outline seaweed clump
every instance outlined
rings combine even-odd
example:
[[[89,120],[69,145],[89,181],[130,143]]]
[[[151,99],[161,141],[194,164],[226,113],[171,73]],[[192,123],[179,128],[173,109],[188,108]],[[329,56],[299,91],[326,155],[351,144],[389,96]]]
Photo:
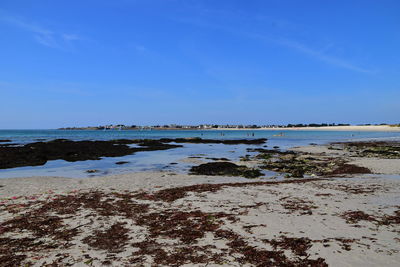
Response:
[[[266,152],[262,151],[263,152],[256,156],[257,158],[266,159],[261,167],[263,169],[287,173],[287,177],[302,178],[306,175],[319,176],[338,176],[346,174],[367,174],[372,173],[370,169],[346,163],[344,159],[336,157],[321,157],[317,158],[298,153],[286,154],[282,154],[282,152],[278,152],[274,153],[270,151]]]
[[[200,164],[202,165],[192,167],[190,170],[190,174],[202,175],[219,176],[240,176],[248,178],[256,178],[264,175],[262,174],[261,170],[249,168],[245,166],[241,166],[230,162],[209,162],[211,163]]]
[[[128,229],[123,226],[124,224],[120,222],[116,222],[118,223],[113,224],[110,228],[103,231],[96,230],[92,235],[87,237],[83,239],[83,243],[85,243],[94,248],[99,249],[106,250],[110,252],[117,253],[123,251],[123,247],[126,245],[129,238],[128,233]]]
[[[362,157],[374,157],[390,159],[396,159],[400,158],[400,142],[376,141],[366,141],[364,142],[358,142],[338,143],[334,143],[334,145],[340,145],[344,147],[344,149],[355,154],[355,156]]]

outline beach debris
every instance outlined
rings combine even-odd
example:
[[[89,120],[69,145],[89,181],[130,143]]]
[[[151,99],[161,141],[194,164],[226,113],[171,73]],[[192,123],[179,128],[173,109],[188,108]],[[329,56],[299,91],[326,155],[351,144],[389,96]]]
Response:
[[[241,176],[247,178],[256,178],[264,175],[260,170],[239,165],[229,162],[208,162],[210,163],[205,163],[197,166],[193,166],[190,170],[190,174],[202,175],[221,176]]]

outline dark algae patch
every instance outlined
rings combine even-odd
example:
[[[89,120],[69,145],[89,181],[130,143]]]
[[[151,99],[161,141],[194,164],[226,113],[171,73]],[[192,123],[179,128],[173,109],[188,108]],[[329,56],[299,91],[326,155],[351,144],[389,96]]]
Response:
[[[190,170],[190,174],[202,175],[221,176],[240,176],[248,178],[256,178],[264,175],[259,171],[261,170],[249,168],[245,166],[241,166],[230,162],[210,162],[212,163],[207,163],[192,167]]]
[[[192,138],[185,138],[169,139],[165,138],[160,140],[146,139],[133,139],[135,140],[122,139],[106,141],[74,141],[63,139],[58,139],[46,142],[36,142],[18,146],[13,146],[5,144],[0,146],[0,169],[28,166],[38,166],[43,165],[50,160],[57,160],[61,159],[71,162],[89,160],[98,160],[104,157],[119,157],[128,155],[143,151],[153,151],[171,149],[183,146],[169,143],[187,143],[210,144],[214,143],[219,144],[241,144],[256,145],[265,143],[267,139],[249,139],[227,140]],[[139,147],[130,147],[129,144],[137,144]],[[4,142],[9,140],[3,140]]]
[[[358,166],[357,166],[353,164],[344,164],[346,163],[339,165],[330,173],[327,173],[332,175],[345,174],[368,174],[372,172],[367,168]]]
[[[127,243],[129,239],[128,234],[128,229],[124,227],[124,223],[118,222],[107,229],[105,231],[97,230],[92,235],[87,237],[83,239],[83,243],[85,243],[94,248],[99,249],[106,250],[114,253],[123,251],[123,248]]]
[[[366,212],[360,211],[347,211],[340,216],[345,219],[347,223],[351,224],[355,224],[361,221],[371,221],[375,222],[377,220],[374,216],[364,213]]]
[[[297,211],[302,215],[313,215],[312,210],[316,208],[318,208],[312,203],[314,202],[304,200],[299,198],[292,198],[284,197],[286,198],[281,198],[280,201],[282,201],[282,206],[291,213]]]
[[[343,149],[353,154],[358,157],[372,157],[392,159],[396,159],[400,158],[400,142],[396,141],[367,141],[363,142],[355,142],[337,143],[333,143],[331,147],[333,149],[338,148]]]
[[[349,163],[354,157],[396,159],[400,159],[400,142],[396,141],[370,141],[366,142],[349,142],[331,143],[328,148],[332,153],[314,153],[291,151],[285,151],[266,149],[262,148],[248,149],[248,151],[260,153],[253,158],[263,161],[260,168],[278,172],[287,173],[287,177],[301,178],[307,175],[320,176],[345,177],[346,175],[363,174],[369,174],[373,172],[370,169]],[[338,154],[337,151],[341,151],[342,154]]]
[[[39,142],[27,144],[23,146],[11,147],[0,147],[0,169],[27,166],[36,166],[43,165],[50,160],[57,160],[62,159],[71,162],[89,160],[98,160],[102,157],[119,157],[132,154],[141,151],[146,151],[163,150],[180,147],[180,145],[165,144],[155,140],[122,140],[100,141],[73,141],[62,139],[57,139],[57,140],[46,142]],[[126,144],[132,144],[137,143],[140,147],[130,147]]]
[[[275,248],[273,249],[275,249],[279,247],[284,249],[288,249],[295,253],[296,255],[301,256],[307,256],[307,250],[311,248],[312,244],[312,241],[308,238],[303,237],[301,238],[297,238],[282,236],[278,239],[268,240],[263,241],[270,244]]]
[[[372,222],[379,226],[380,225],[396,225],[400,224],[400,209],[396,209],[392,215],[389,215],[385,214],[380,216],[376,215],[371,215],[359,210],[355,211],[348,211],[340,215],[343,219],[345,219],[347,223],[352,224],[356,224],[361,221],[365,221]]]
[[[362,167],[347,163],[347,159],[340,157],[333,157],[309,154],[310,153],[295,152],[291,151],[283,152],[276,150],[260,149],[256,149],[252,151],[257,151],[260,153],[254,158],[263,160],[261,167],[263,169],[279,172],[287,173],[287,177],[302,178],[306,175],[319,176],[341,176],[351,174],[368,174],[372,172],[368,168]]]

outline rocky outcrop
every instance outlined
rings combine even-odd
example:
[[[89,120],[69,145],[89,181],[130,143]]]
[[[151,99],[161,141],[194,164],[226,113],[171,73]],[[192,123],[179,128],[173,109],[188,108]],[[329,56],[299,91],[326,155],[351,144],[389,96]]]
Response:
[[[201,175],[222,176],[240,176],[248,178],[254,178],[259,177],[263,175],[260,170],[256,169],[252,169],[245,166],[241,166],[230,162],[210,162],[212,163],[207,163],[192,167],[190,170],[191,174]]]

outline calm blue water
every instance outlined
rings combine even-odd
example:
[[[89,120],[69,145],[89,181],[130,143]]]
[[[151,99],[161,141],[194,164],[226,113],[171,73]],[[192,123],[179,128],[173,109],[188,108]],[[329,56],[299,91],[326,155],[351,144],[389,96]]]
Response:
[[[71,131],[57,130],[0,130],[0,139],[10,139],[14,143],[22,144],[37,141],[37,139],[51,140],[59,138],[63,138],[77,141],[82,140],[140,139],[176,138],[181,137],[195,137],[221,139],[268,138],[267,147],[278,146],[282,149],[314,143],[321,144],[336,141],[376,139],[400,139],[400,132],[330,131],[303,131],[245,130],[241,131],[217,130],[198,130],[162,131],[158,130],[146,131],[135,131],[131,130],[123,131],[85,131],[75,130]],[[262,146],[207,144],[182,144],[185,147],[162,151],[141,152],[131,155],[115,158],[105,158],[101,160],[91,160],[71,163],[61,160],[51,161],[43,166],[14,168],[12,169],[0,170],[0,178],[38,176],[88,177],[86,170],[95,169],[100,171],[95,175],[102,175],[141,171],[152,171],[159,170],[185,172],[194,164],[182,162],[182,159],[200,154],[204,157],[225,157],[232,160],[238,160],[240,156],[251,153],[246,152],[246,148]],[[130,161],[124,165],[115,165],[119,161]],[[282,132],[285,136],[273,136]],[[174,161],[179,164],[171,165]]]

